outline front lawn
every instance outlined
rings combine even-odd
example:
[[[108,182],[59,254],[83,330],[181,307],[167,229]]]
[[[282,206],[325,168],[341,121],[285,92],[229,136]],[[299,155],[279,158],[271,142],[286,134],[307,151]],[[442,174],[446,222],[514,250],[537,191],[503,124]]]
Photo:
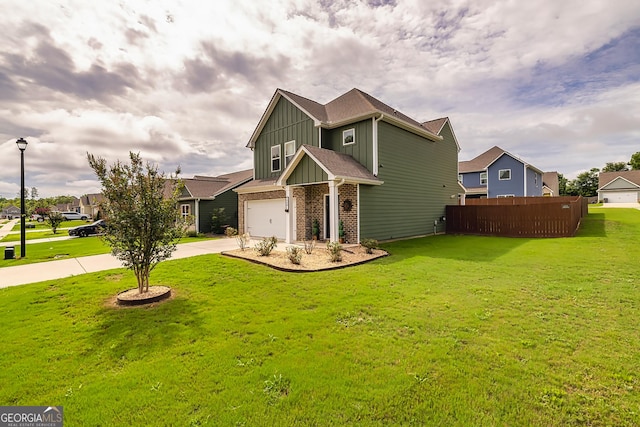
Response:
[[[119,291],[136,286],[132,273],[122,269],[0,290],[0,309],[3,321],[3,350],[0,354],[0,401],[4,405],[64,405],[65,425],[400,425],[493,426],[640,425],[640,354],[638,273],[640,210],[593,208],[577,237],[560,239],[518,239],[446,235],[385,244],[392,256],[353,268],[310,274],[284,273],[240,260],[211,255],[164,262],[152,273],[152,283],[173,286],[176,297],[153,308],[115,309],[108,302]]]

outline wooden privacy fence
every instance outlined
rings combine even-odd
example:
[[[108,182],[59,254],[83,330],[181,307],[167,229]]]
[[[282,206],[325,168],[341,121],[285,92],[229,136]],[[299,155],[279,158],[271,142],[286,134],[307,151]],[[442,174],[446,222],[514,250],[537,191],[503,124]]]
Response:
[[[569,237],[574,236],[578,229],[581,220],[588,212],[587,201],[579,196],[574,197],[522,197],[491,199],[467,199],[464,206],[446,206],[446,232],[454,234],[472,234],[517,237]]]

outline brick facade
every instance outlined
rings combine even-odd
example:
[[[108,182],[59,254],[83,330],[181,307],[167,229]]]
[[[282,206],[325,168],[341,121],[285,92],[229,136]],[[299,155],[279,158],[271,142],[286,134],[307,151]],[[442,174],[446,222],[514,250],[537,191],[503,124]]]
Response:
[[[292,195],[295,200],[296,212],[296,235],[292,237],[298,241],[308,240],[312,239],[312,228],[313,220],[318,219],[320,226],[320,240],[326,240],[325,231],[325,195],[329,194],[329,184],[317,184],[292,188]],[[338,189],[340,205],[339,210],[339,216],[344,226],[345,235],[344,243],[358,243],[357,204],[357,185],[351,184],[342,184]],[[284,190],[243,194],[238,195],[239,204],[238,219],[239,232],[245,232],[245,202],[251,200],[262,200],[284,198],[285,194]]]

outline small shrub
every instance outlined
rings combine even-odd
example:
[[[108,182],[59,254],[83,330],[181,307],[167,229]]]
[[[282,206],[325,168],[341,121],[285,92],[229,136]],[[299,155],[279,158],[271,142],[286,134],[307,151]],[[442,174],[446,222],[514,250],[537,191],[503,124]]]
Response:
[[[238,235],[238,230],[232,227],[227,227],[225,230],[225,235],[230,238]]]
[[[255,250],[259,253],[260,256],[269,256],[272,251],[277,245],[277,238],[274,236],[267,238],[265,238],[255,246]]]
[[[342,245],[338,242],[328,242],[327,245],[327,250],[329,251],[330,257],[330,261],[333,262],[338,262],[342,261],[341,250],[342,252]]]
[[[51,227],[53,234],[57,234],[57,230],[60,225],[64,220],[64,216],[61,213],[57,212],[53,212],[49,214],[47,218],[47,222]]]
[[[301,261],[302,255],[302,248],[301,248],[297,246],[290,246],[286,248],[287,255],[290,261],[294,264],[299,265]]]
[[[225,227],[225,223],[227,222],[227,216],[224,208],[218,208],[213,210],[212,217],[212,222],[211,231],[216,234],[220,234],[224,231]]]
[[[306,254],[311,255],[315,247],[316,241],[317,240],[309,240],[304,242],[304,249]]]
[[[186,236],[189,237],[198,237],[198,233],[199,234],[196,230],[189,230],[186,232]]]
[[[378,247],[378,241],[374,239],[362,239],[360,243],[365,249],[367,254],[371,254],[373,253],[373,249],[377,249]]]
[[[242,251],[244,251],[249,244],[250,240],[250,236],[249,233],[243,233],[245,234],[235,236],[237,244]]]

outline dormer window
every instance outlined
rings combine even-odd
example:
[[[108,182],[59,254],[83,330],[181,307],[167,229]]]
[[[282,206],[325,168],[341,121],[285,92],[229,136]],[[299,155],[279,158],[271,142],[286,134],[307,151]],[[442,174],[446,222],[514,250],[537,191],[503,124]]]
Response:
[[[295,153],[295,141],[289,141],[284,144],[285,167],[286,168],[289,164],[293,157]]]
[[[356,129],[352,128],[344,131],[342,136],[343,140],[343,145],[347,145],[354,144],[355,142],[355,130]]]
[[[276,145],[271,147],[271,172],[276,172],[281,170],[281,145]]]

